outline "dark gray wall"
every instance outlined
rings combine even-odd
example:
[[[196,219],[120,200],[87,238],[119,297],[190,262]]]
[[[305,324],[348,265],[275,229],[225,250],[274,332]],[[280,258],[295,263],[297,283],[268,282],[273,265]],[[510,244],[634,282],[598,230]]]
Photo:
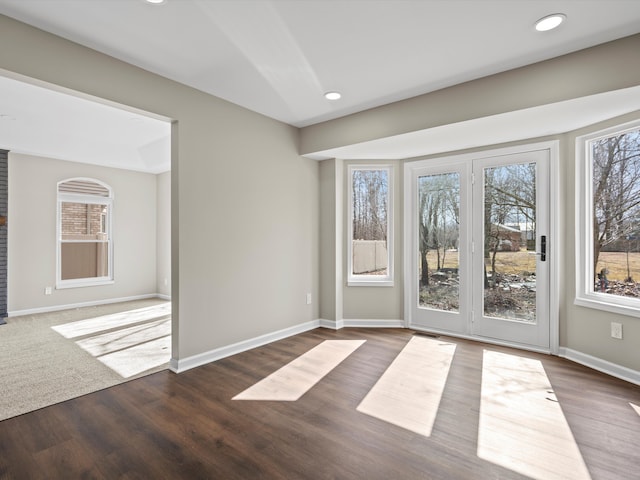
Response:
[[[4,320],[7,316],[7,229],[8,227],[6,223],[4,226],[0,225],[0,324],[5,324]],[[8,211],[8,150],[0,150],[0,217],[7,217]]]

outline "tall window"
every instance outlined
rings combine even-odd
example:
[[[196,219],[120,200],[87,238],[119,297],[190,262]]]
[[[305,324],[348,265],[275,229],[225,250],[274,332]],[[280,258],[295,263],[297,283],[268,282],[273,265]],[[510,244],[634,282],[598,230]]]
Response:
[[[58,187],[58,236],[57,288],[62,288],[98,285],[113,282],[111,224],[112,192],[108,185],[93,179],[75,178],[59,182]]]
[[[370,166],[350,165],[349,170],[349,213],[350,211],[348,254],[349,262],[348,285],[372,285],[389,286],[393,285],[392,191],[392,166]]]
[[[590,306],[639,316],[640,298],[640,121],[579,138],[577,148],[579,184],[582,188],[580,203],[582,224],[578,242],[578,280],[577,303],[585,302]]]

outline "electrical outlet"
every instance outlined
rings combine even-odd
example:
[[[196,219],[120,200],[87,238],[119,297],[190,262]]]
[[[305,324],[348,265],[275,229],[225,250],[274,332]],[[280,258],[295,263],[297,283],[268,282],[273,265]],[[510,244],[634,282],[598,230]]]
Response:
[[[48,286],[46,287],[45,288],[44,294],[47,295],[51,295],[52,293],[52,287]]]
[[[621,339],[623,338],[623,327],[621,323],[612,322],[611,325],[611,336],[612,338]]]
[[[309,305],[312,303],[312,295],[311,293],[307,293],[306,296],[306,304]]]

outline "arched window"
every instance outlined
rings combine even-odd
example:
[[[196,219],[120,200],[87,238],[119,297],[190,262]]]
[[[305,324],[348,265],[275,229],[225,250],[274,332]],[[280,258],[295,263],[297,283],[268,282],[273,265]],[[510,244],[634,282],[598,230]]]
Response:
[[[113,282],[113,255],[111,229],[113,193],[110,187],[104,183],[94,179],[82,178],[73,178],[58,182],[57,193],[58,212],[57,231],[58,246],[57,251],[57,288],[66,288],[106,284]]]

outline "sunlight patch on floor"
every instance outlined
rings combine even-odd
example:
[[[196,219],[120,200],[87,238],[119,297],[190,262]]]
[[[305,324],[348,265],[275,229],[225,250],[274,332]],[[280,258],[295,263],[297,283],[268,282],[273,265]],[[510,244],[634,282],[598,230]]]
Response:
[[[164,337],[137,344],[126,349],[111,353],[98,357],[98,360],[113,370],[124,378],[128,378],[165,364],[170,360],[171,344],[171,336]]]
[[[259,400],[296,401],[311,388],[365,342],[365,340],[326,340],[241,393],[235,396],[232,400]]]
[[[164,316],[171,315],[171,303],[164,303],[159,305],[87,319],[68,323],[61,325],[50,327],[54,330],[66,338],[74,338],[89,335],[146,321],[160,318]]]
[[[455,344],[414,335],[356,409],[361,412],[387,422],[425,436],[430,436],[456,348]]]
[[[130,348],[140,344],[171,335],[171,319],[162,319],[155,321],[146,323],[98,335],[88,337],[84,339],[76,341],[76,344],[89,353],[96,357]]]
[[[561,479],[586,480],[591,478],[568,424],[540,361],[512,355],[485,350],[484,354],[477,455],[481,458],[534,479],[547,480]]]
[[[129,378],[169,363],[171,355],[171,303],[164,303],[158,305],[86,319],[50,327],[67,339],[76,339],[75,344],[122,377]]]
[[[630,405],[635,411],[639,416],[640,414],[640,406],[636,405],[632,403],[630,403]]]

